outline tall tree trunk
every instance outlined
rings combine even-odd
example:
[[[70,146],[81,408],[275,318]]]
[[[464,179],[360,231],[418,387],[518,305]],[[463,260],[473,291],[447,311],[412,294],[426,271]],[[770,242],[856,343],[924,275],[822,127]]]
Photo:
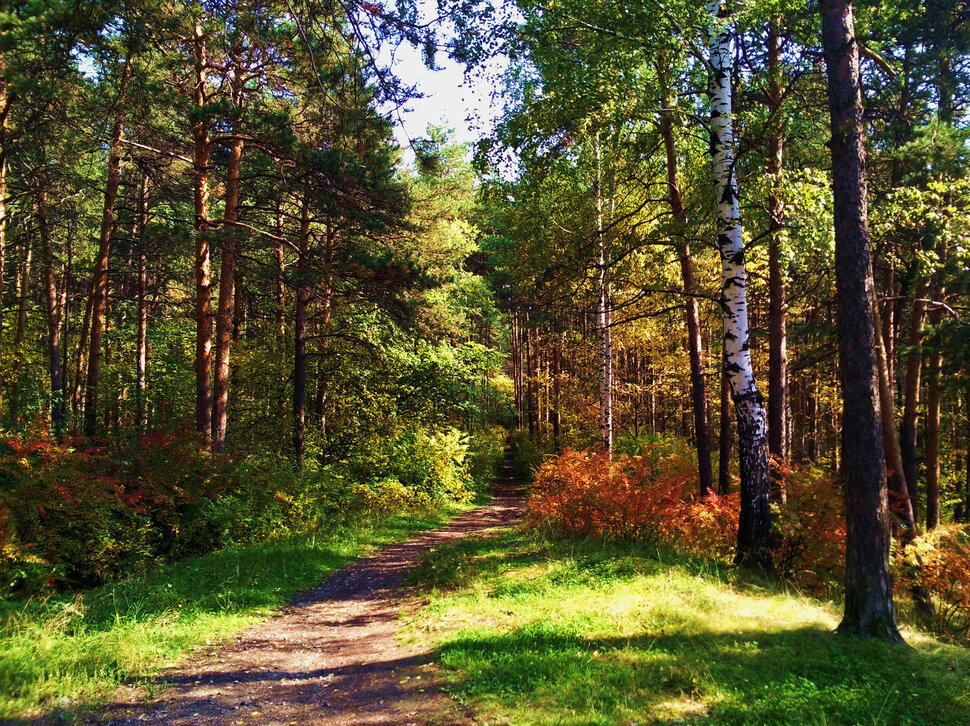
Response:
[[[918,521],[918,466],[917,455],[918,433],[918,415],[923,353],[920,348],[922,343],[922,329],[925,318],[925,303],[923,299],[928,289],[928,283],[922,280],[915,289],[907,342],[910,351],[907,356],[904,395],[904,408],[900,439],[902,463],[914,516]]]
[[[843,396],[842,461],[847,532],[846,540],[845,611],[837,632],[902,642],[895,620],[889,564],[889,530],[886,473],[882,441],[875,348],[873,271],[870,263],[864,147],[861,128],[862,104],[858,57],[851,0],[821,0],[824,55],[826,60],[832,139],[833,184],[836,249],[837,321]]]
[[[91,315],[88,360],[85,394],[84,433],[92,437],[97,431],[98,404],[103,338],[106,324],[108,269],[114,228],[115,208],[120,186],[120,171],[125,113],[127,105],[127,88],[131,73],[131,60],[129,56],[125,62],[116,102],[115,116],[107,162],[105,197],[99,236],[99,247],[92,276],[91,291]]]
[[[147,335],[148,319],[146,235],[148,222],[148,203],[149,181],[148,175],[143,173],[139,196],[137,221],[135,235],[138,247],[137,313],[136,382],[136,426],[142,430],[147,424]]]
[[[277,321],[277,344],[281,355],[286,351],[286,304],[284,279],[285,265],[285,258],[282,238],[284,231],[282,210],[278,210],[277,217],[276,233],[278,238],[275,242],[276,270],[276,277],[275,281],[276,289]]]
[[[661,117],[661,132],[665,149],[668,201],[676,226],[676,245],[686,299],[685,318],[688,334],[688,350],[690,365],[691,395],[693,418],[698,458],[698,471],[700,494],[705,497],[713,488],[711,455],[711,440],[704,380],[703,354],[694,264],[685,234],[688,221],[680,190],[678,161],[672,120],[669,111],[665,110]],[[659,57],[657,65],[661,86],[665,95],[664,108],[671,109],[675,100],[667,78],[667,68],[663,58]]]
[[[63,436],[66,424],[64,387],[61,366],[61,332],[60,305],[48,210],[46,180],[41,178],[36,203],[36,215],[42,243],[42,257],[48,318],[48,347],[51,401],[51,421],[54,434],[58,439]]]
[[[232,336],[236,261],[239,233],[232,223],[240,219],[240,190],[241,166],[245,142],[240,138],[235,138],[231,141],[227,171],[225,213],[226,226],[222,240],[218,304],[216,315],[216,342],[214,366],[211,451],[219,453],[224,452],[227,423],[228,395],[230,372],[230,351]]]
[[[552,420],[554,444],[556,451],[561,451],[561,417],[560,413],[561,397],[562,361],[562,332],[556,332],[553,355],[553,366],[552,370],[553,380],[553,401]]]
[[[20,407],[21,374],[23,355],[22,347],[26,332],[27,314],[27,305],[32,261],[33,247],[31,240],[32,235],[28,234],[27,242],[23,260],[17,280],[16,287],[18,306],[14,343],[14,359],[12,367],[12,379],[10,401],[10,418],[15,421],[19,421]]]
[[[732,115],[732,91],[733,37],[729,14],[720,0],[712,0],[709,7],[711,18],[711,122],[713,165],[718,197],[719,246],[722,264],[722,300],[726,370],[730,380],[738,430],[738,453],[741,499],[736,562],[740,565],[752,565],[766,569],[770,568],[771,525],[769,472],[765,407],[755,381],[751,358],[746,292],[746,274],[739,202],[734,167],[734,137]]]
[[[942,353],[937,341],[928,361],[927,380],[927,406],[926,419],[927,423],[926,448],[926,530],[930,531],[938,527],[940,512],[940,458],[941,404],[942,399],[941,380],[943,361]],[[943,311],[942,307],[937,307],[930,314],[930,323],[935,326],[939,324],[942,318]],[[939,298],[943,299],[943,290]]]
[[[896,426],[894,397],[890,382],[888,360],[883,335],[878,305],[874,303],[873,308],[875,347],[883,445],[887,470],[887,485],[892,495],[891,509],[906,529],[902,537],[903,541],[909,541],[916,536],[917,530],[914,511],[906,484],[900,445]]]
[[[209,100],[206,91],[208,80],[206,39],[202,26],[196,25],[193,46],[195,66],[195,84],[193,90],[193,106],[195,114],[191,121],[194,149],[193,155],[195,223],[196,350],[195,355],[196,402],[196,429],[206,440],[210,437],[212,421],[211,378],[212,327],[211,310],[211,252],[209,242],[209,185],[211,144],[209,120],[203,115],[203,109]]]
[[[2,357],[5,310],[4,300],[6,265],[6,233],[8,222],[7,189],[7,174],[8,170],[7,157],[7,140],[9,112],[12,99],[8,91],[8,86],[5,76],[5,57],[0,52],[0,357]],[[3,389],[3,377],[0,375],[0,405],[2,405]]]
[[[602,156],[599,131],[597,132],[595,142],[596,174],[594,191],[597,219],[597,251],[595,260],[597,279],[597,332],[599,359],[600,429],[600,447],[608,453],[612,451],[613,435],[613,417],[612,404],[613,382],[613,361],[610,288],[608,271],[609,267],[603,219]]]
[[[295,337],[294,362],[293,414],[294,418],[293,438],[294,460],[296,471],[303,471],[305,460],[305,408],[306,386],[306,336],[307,310],[310,297],[309,282],[310,267],[309,246],[309,192],[301,204],[301,218],[298,244],[299,252],[297,271],[298,278],[295,299],[294,333]]]
[[[782,106],[782,86],[781,49],[775,21],[768,24],[768,100],[771,119],[766,173],[771,179],[771,189],[768,196],[769,238],[769,305],[768,450],[780,465],[788,458],[787,423],[788,394],[787,384],[786,289],[781,259],[781,249],[785,236],[784,212],[781,198],[785,128]],[[776,466],[772,473],[772,497],[784,506],[786,499],[784,466]]]

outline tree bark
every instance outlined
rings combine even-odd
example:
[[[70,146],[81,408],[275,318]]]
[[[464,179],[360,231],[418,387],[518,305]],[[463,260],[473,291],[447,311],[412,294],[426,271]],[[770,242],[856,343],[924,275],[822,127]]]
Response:
[[[14,360],[12,368],[12,379],[10,401],[10,418],[15,421],[19,421],[20,407],[20,378],[22,367],[23,354],[22,347],[26,332],[27,312],[27,302],[29,295],[30,276],[32,263],[33,246],[30,242],[31,235],[29,233],[20,273],[17,279],[16,290],[18,302],[17,321],[14,342]]]
[[[224,452],[227,427],[228,396],[230,373],[230,350],[232,337],[236,263],[239,232],[230,224],[239,220],[240,212],[240,192],[241,166],[245,143],[240,137],[231,141],[227,171],[225,213],[227,227],[223,230],[218,301],[216,316],[216,342],[213,381],[211,451],[218,453]]]
[[[613,382],[613,358],[611,316],[611,300],[608,270],[609,267],[603,219],[602,156],[599,131],[597,132],[595,142],[596,173],[594,193],[595,197],[597,232],[597,250],[595,263],[597,278],[597,330],[599,361],[600,446],[603,451],[611,452],[613,440],[613,419],[612,404]]]
[[[42,243],[42,257],[48,318],[48,354],[49,358],[51,423],[54,434],[58,439],[62,437],[66,429],[65,402],[65,393],[61,365],[61,313],[48,210],[46,180],[42,177],[36,203],[36,215]]]
[[[840,372],[843,392],[842,461],[847,533],[846,540],[845,611],[837,632],[902,642],[895,620],[889,564],[889,524],[885,461],[882,443],[873,315],[874,295],[873,273],[869,253],[864,147],[861,129],[862,104],[858,57],[851,0],[821,0],[824,55],[826,62],[832,137],[831,145],[836,249],[837,322],[840,356]]]
[[[737,183],[734,171],[734,137],[732,115],[732,92],[733,38],[729,16],[721,0],[712,0],[709,6],[711,26],[710,58],[711,70],[711,124],[713,165],[718,197],[717,207],[719,227],[718,242],[722,264],[722,314],[724,329],[725,368],[730,381],[738,429],[738,454],[741,498],[736,563],[769,569],[771,540],[770,486],[765,407],[755,381],[751,358],[746,291],[746,272]]]
[[[206,85],[208,81],[206,40],[202,26],[197,24],[194,35],[193,48],[195,63],[195,84],[193,90],[193,105],[196,115],[191,122],[194,150],[193,154],[195,223],[196,346],[195,357],[196,399],[196,430],[206,439],[210,438],[212,421],[211,376],[212,322],[211,315],[211,253],[208,234],[209,226],[209,185],[211,145],[209,120],[202,115],[202,110],[207,102]]]
[[[730,383],[725,370],[722,365],[721,373],[719,377],[720,381],[719,457],[718,486],[718,493],[723,496],[729,494],[731,489],[730,472],[730,466],[732,447],[730,408]]]
[[[781,200],[785,127],[782,109],[781,47],[774,20],[768,24],[768,103],[771,116],[766,174],[771,178],[771,189],[768,196],[769,238],[769,361],[768,384],[768,450],[778,464],[772,469],[772,497],[784,506],[786,502],[786,492],[783,463],[788,459],[787,420],[788,399],[787,378],[786,290],[781,258],[781,248],[785,238],[784,210]]]
[[[713,488],[711,456],[711,439],[704,380],[703,354],[694,264],[685,234],[688,221],[680,190],[679,170],[673,126],[669,111],[675,101],[666,76],[667,70],[662,57],[657,62],[658,75],[665,97],[661,121],[661,132],[665,149],[668,201],[676,227],[677,240],[676,245],[686,299],[685,310],[685,321],[688,333],[688,350],[690,365],[691,395],[693,418],[698,458],[698,471],[700,495],[705,497]]]
[[[305,409],[306,387],[306,336],[307,310],[310,297],[309,284],[310,263],[309,250],[309,195],[302,201],[299,238],[298,242],[297,281],[295,301],[294,334],[295,338],[294,359],[294,378],[293,409],[294,423],[293,436],[294,464],[297,471],[302,471],[305,463]]]
[[[921,281],[915,289],[913,306],[910,322],[907,341],[910,351],[907,356],[904,396],[904,408],[900,439],[902,464],[914,516],[918,521],[918,468],[917,455],[918,433],[918,415],[923,353],[920,349],[922,342],[922,329],[925,318],[925,304],[923,300],[928,288],[927,281]]]
[[[927,382],[927,406],[926,419],[927,423],[926,456],[926,530],[930,531],[938,527],[940,512],[940,454],[941,408],[942,397],[941,380],[943,357],[938,344],[932,352],[928,361]],[[930,323],[935,326],[942,320],[943,308],[936,308],[930,314]]]
[[[147,174],[142,174],[135,237],[138,247],[137,312],[136,377],[136,426],[142,430],[147,424],[147,335],[148,319],[146,235],[148,222],[148,205],[149,179]]]
[[[91,310],[88,361],[85,391],[84,434],[91,437],[97,432],[99,388],[102,359],[102,345],[106,322],[107,300],[107,276],[114,229],[115,208],[120,186],[120,170],[128,85],[131,73],[131,60],[129,56],[125,62],[116,102],[115,116],[107,161],[105,196],[99,235],[99,247],[92,276],[91,291]]]

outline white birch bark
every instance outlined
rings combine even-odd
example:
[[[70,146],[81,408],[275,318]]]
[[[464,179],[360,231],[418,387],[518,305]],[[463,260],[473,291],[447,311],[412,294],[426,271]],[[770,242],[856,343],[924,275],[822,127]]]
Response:
[[[734,136],[732,118],[732,88],[733,38],[729,15],[722,0],[711,0],[708,7],[710,15],[711,126],[713,165],[718,201],[718,243],[722,264],[722,310],[725,368],[730,384],[738,422],[739,465],[741,478],[741,507],[738,538],[737,561],[768,565],[767,552],[770,542],[769,475],[767,453],[767,432],[765,407],[755,380],[751,359],[746,294],[746,275],[738,190],[734,169]]]
[[[600,439],[602,448],[609,453],[612,449],[613,429],[612,404],[613,378],[612,361],[611,305],[608,272],[608,263],[603,219],[602,158],[599,132],[596,133],[595,150],[596,161],[595,196],[597,223],[597,255],[596,259],[597,279],[597,327],[599,350],[600,376]]]

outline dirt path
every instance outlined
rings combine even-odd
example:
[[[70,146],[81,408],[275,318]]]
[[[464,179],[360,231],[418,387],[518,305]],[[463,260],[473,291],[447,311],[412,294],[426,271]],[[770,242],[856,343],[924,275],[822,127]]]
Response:
[[[494,485],[494,502],[457,518],[446,527],[387,548],[340,571],[315,589],[298,594],[279,616],[244,631],[236,640],[158,678],[167,688],[154,701],[118,703],[99,714],[101,724],[325,724],[337,726],[364,724],[473,724],[473,719],[436,687],[436,672],[429,653],[397,642],[398,613],[410,604],[397,591],[419,556],[430,549],[472,534],[518,522],[524,502],[507,463],[505,473]]]

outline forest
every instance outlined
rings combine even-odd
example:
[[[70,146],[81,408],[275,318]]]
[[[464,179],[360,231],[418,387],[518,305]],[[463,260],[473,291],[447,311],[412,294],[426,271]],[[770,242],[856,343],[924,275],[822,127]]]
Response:
[[[151,677],[202,645],[222,641],[366,552],[502,500],[506,465],[526,492],[522,524],[510,535],[443,545],[413,576],[432,604],[413,619],[443,639],[430,645],[464,707],[508,723],[628,723],[647,708],[658,723],[703,715],[718,723],[825,723],[957,723],[970,712],[970,298],[970,7],[962,0],[695,2],[584,0],[333,2],[329,0],[16,0],[0,8],[0,622],[0,717],[38,717],[106,703],[117,684]],[[498,620],[500,596],[516,577],[544,584],[519,603],[541,611],[552,587],[609,587],[664,563],[681,578],[719,573],[702,586],[789,595],[825,605],[828,631],[876,643],[837,651],[847,680],[868,661],[875,673],[854,712],[806,666],[785,710],[740,686],[727,697],[696,662],[632,706],[624,694],[592,707],[577,674],[532,660],[495,674],[502,650],[556,653],[564,641],[536,636],[538,619],[522,639],[484,645],[436,612],[457,612],[490,587]],[[399,144],[393,125],[419,91],[394,58],[400,48],[416,49],[432,71],[444,57],[461,64],[472,92],[489,97],[494,121],[473,144],[444,124]],[[935,676],[911,707],[886,716],[868,700],[898,687],[874,665],[898,658]],[[758,620],[779,648],[805,649]],[[600,641],[575,633],[580,661]],[[553,576],[567,559],[587,575]],[[137,631],[145,644],[111,652]],[[532,557],[549,571],[514,570]],[[811,649],[844,648],[813,637]]]

